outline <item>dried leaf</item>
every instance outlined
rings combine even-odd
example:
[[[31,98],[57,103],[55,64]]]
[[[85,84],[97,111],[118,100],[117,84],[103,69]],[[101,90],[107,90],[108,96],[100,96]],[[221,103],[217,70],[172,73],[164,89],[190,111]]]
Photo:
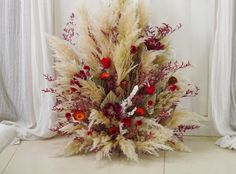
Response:
[[[118,103],[119,101],[119,99],[113,91],[110,91],[105,98],[101,104],[101,108],[102,108],[108,103]]]

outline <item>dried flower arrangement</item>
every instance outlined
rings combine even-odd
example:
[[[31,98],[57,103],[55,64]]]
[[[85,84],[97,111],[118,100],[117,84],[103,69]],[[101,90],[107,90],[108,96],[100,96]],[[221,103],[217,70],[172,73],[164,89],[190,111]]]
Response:
[[[60,135],[72,136],[72,139],[65,148],[65,153],[71,155],[83,153],[96,152],[99,159],[106,157],[110,158],[116,152],[122,152],[128,159],[136,161],[140,153],[149,154],[157,156],[160,150],[179,150],[184,151],[189,149],[183,143],[183,136],[185,132],[199,127],[202,118],[197,114],[176,108],[181,98],[194,96],[198,94],[198,88],[176,75],[176,71],[191,66],[189,62],[179,62],[171,59],[171,50],[168,36],[181,27],[181,24],[174,28],[165,23],[161,27],[149,26],[149,12],[145,0],[132,1],[124,0],[112,0],[110,4],[105,0],[102,5],[103,9],[99,16],[93,17],[83,6],[76,14],[72,14],[70,23],[68,22],[63,34],[64,40],[53,36],[48,36],[49,43],[56,59],[55,68],[59,76],[55,78],[45,75],[46,79],[53,83],[53,87],[42,91],[55,94],[56,100],[53,110],[64,115],[52,129]]]

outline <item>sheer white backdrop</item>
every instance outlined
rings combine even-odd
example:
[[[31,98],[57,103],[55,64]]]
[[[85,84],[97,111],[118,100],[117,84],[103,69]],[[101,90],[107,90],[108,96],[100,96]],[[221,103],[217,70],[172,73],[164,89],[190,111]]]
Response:
[[[53,1],[43,0],[0,0],[0,7],[1,18],[0,25],[1,54],[0,73],[0,95],[1,99],[0,104],[0,120],[6,120],[1,123],[11,125],[16,129],[17,136],[23,139],[30,139],[50,137],[52,134],[49,130],[54,119],[50,110],[53,102],[52,97],[41,93],[41,89],[46,87],[47,83],[43,77],[43,73],[51,73],[52,58],[49,56],[45,40],[45,32],[49,33],[53,33]]]
[[[211,114],[210,114],[214,121],[217,129],[221,135],[225,136],[216,142],[219,146],[236,150],[236,53],[235,47],[236,45],[236,14],[235,10],[236,8],[236,4],[234,0],[218,0],[217,3],[216,30],[212,49],[212,53],[210,57],[211,64],[210,79],[210,107]]]

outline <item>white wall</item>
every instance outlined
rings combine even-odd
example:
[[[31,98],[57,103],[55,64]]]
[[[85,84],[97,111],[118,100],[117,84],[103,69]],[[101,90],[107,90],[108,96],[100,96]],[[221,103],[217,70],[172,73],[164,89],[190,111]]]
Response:
[[[164,22],[174,26],[180,23],[184,26],[181,29],[172,35],[173,46],[175,50],[177,58],[181,60],[190,60],[194,67],[190,69],[185,73],[185,77],[199,86],[200,90],[200,94],[196,98],[192,98],[185,101],[184,102],[183,106],[191,110],[207,116],[208,104],[208,71],[209,63],[208,59],[211,41],[213,33],[214,21],[214,0],[150,0],[151,22],[153,24],[160,24]],[[58,0],[55,7],[56,13],[55,17],[56,26],[57,26],[55,31],[57,35],[61,35],[64,26],[68,18],[73,11],[83,2],[85,2],[85,0]],[[98,0],[86,0],[89,6],[95,10],[98,10]]]

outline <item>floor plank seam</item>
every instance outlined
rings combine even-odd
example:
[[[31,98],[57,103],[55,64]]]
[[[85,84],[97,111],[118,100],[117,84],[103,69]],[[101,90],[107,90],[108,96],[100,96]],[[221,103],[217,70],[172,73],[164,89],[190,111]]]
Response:
[[[4,174],[10,163],[15,155],[15,154],[18,149],[20,145],[17,145],[17,147],[14,152],[11,156],[11,157],[2,171],[1,174]]]
[[[166,161],[166,152],[164,152],[164,159],[163,170],[163,174],[165,174],[165,170],[166,164],[165,165]]]

